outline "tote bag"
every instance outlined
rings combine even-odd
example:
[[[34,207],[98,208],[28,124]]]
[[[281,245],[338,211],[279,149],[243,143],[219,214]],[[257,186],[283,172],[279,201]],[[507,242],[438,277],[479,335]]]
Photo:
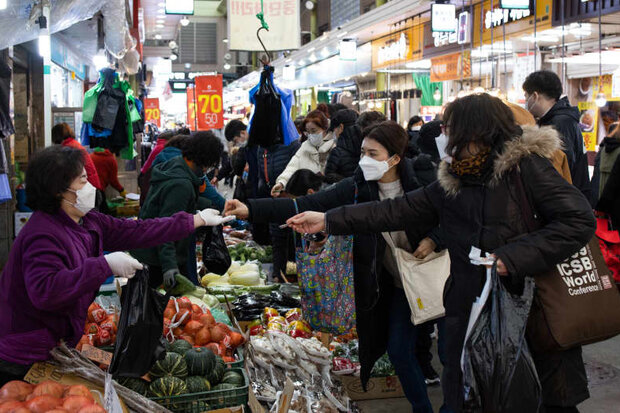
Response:
[[[443,292],[446,281],[450,273],[450,259],[447,249],[438,253],[433,252],[423,259],[418,259],[411,253],[403,249],[396,247],[390,233],[382,233],[392,251],[400,273],[405,293],[412,313],[411,318],[412,323],[416,325],[445,316],[445,310],[443,304]]]
[[[608,339],[620,333],[620,295],[614,283],[613,277],[603,258],[596,235],[583,248],[545,273],[535,275],[536,292],[528,322],[527,335],[532,348],[537,352],[559,351]],[[521,209],[528,232],[535,231],[542,226],[535,220],[535,215],[526,193],[520,174],[516,172],[513,176]]]
[[[311,326],[315,330],[336,335],[341,335],[350,331],[355,325],[356,318],[354,284],[353,257],[353,236],[328,236],[327,241],[319,252],[309,252],[302,236],[302,248],[296,251],[296,259],[301,297],[302,311],[305,319]],[[298,213],[297,203],[295,207]]]

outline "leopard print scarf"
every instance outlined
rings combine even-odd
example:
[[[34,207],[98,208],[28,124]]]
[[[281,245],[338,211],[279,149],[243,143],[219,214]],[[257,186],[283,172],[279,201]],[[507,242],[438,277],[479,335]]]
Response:
[[[485,148],[475,155],[471,157],[460,160],[453,160],[449,168],[450,173],[459,177],[465,176],[480,177],[484,173],[486,168],[488,165],[487,161],[491,152],[490,148]]]

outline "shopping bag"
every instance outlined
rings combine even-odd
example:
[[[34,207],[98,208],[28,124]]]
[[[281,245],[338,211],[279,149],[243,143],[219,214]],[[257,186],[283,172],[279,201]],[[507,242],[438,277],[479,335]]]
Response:
[[[620,233],[614,229],[610,217],[598,217],[596,235],[599,239],[599,246],[604,259],[616,283],[620,283]]]
[[[306,245],[302,238],[302,248],[296,251],[296,259],[301,298],[302,311],[305,319],[311,326],[315,330],[337,335],[341,335],[351,330],[355,325],[356,316],[355,307],[353,261],[353,236],[328,236],[326,242],[320,251],[316,252],[307,251]]]
[[[261,74],[260,83],[256,92],[251,98],[254,104],[254,111],[250,122],[249,133],[248,146],[253,146],[258,145],[266,148],[283,141],[281,119],[281,112],[282,104],[280,96],[275,89],[273,82],[273,67],[265,67]]]
[[[620,294],[616,288],[612,274],[606,264],[600,249],[598,239],[595,235],[583,248],[545,273],[535,274],[536,292],[528,324],[527,334],[530,345],[536,353],[559,351],[604,340],[620,334]],[[535,218],[535,214],[520,176],[517,172],[514,177],[517,195],[528,232],[536,231],[541,225]]]
[[[415,258],[412,253],[397,247],[389,233],[382,233],[391,249],[400,272],[404,290],[411,310],[411,322],[416,325],[445,316],[445,310],[443,304],[443,293],[445,284],[450,272],[450,259],[447,249],[438,253],[433,252],[423,259]]]
[[[170,294],[163,295],[149,286],[149,278],[147,266],[142,270],[137,271],[134,277],[128,281],[127,285],[123,287],[121,298],[121,313],[119,321],[117,338],[113,356],[109,371],[114,377],[128,377],[139,378],[148,372],[154,363],[165,356],[165,340],[162,336],[163,328],[163,316]]]
[[[465,339],[461,361],[463,376],[464,412],[537,413],[541,407],[542,397],[541,385],[525,337],[526,325],[534,293],[534,281],[530,278],[526,278],[522,295],[511,294],[502,284],[495,265],[491,269],[487,269],[486,283],[478,303],[481,307],[479,312],[473,307],[470,316],[470,328]]]
[[[231,265],[231,258],[223,236],[223,225],[212,227],[211,231],[207,230],[205,233],[205,238],[202,245],[203,253],[202,251],[203,263],[206,268],[207,272],[223,275],[227,272]]]

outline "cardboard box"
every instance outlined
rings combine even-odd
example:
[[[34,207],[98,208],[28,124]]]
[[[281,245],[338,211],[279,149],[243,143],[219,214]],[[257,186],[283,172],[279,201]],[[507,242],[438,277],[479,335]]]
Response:
[[[361,378],[354,376],[339,376],[349,397],[352,401],[365,400],[405,397],[403,389],[397,376],[381,377],[375,377],[370,379],[367,387],[368,391],[364,393],[360,379]]]

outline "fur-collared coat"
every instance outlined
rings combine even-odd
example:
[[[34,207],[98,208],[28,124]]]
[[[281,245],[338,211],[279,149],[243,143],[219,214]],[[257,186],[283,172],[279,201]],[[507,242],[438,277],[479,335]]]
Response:
[[[461,411],[463,395],[461,380],[460,358],[472,303],[480,293],[485,277],[485,269],[471,264],[468,257],[472,246],[497,255],[506,265],[513,285],[518,285],[522,277],[535,275],[549,269],[578,250],[590,240],[595,231],[595,220],[589,203],[579,190],[561,177],[549,160],[561,146],[557,132],[550,128],[524,127],[523,134],[505,143],[503,149],[494,162],[494,172],[487,182],[474,185],[462,182],[460,178],[451,174],[446,163],[439,165],[438,181],[422,189],[407,193],[403,198],[343,207],[329,211],[326,215],[326,229],[329,234],[341,235],[364,231],[375,232],[402,230],[421,222],[440,224],[451,259],[451,273],[444,291],[446,346],[446,361],[442,383],[447,402],[454,411]],[[589,397],[580,347],[569,351],[535,356],[539,376],[542,383],[545,405],[574,406]],[[517,196],[514,177],[516,169],[519,173],[534,209],[544,224],[541,229],[528,234]]]

